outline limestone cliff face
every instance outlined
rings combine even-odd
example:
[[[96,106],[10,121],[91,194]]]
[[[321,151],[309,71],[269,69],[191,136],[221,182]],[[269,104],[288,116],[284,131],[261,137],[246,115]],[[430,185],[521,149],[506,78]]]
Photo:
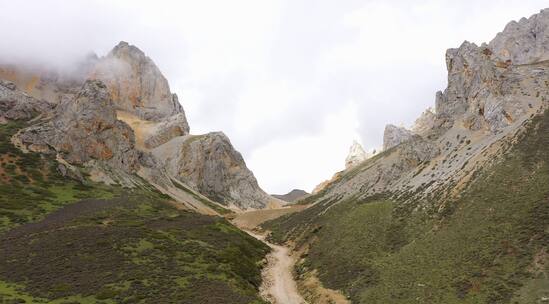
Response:
[[[91,73],[91,77],[103,81],[109,89],[112,98],[117,108],[123,110],[133,113],[147,120],[160,120],[167,117],[178,114],[183,113],[183,109],[179,103],[177,96],[171,92],[167,81],[153,61],[148,57],[138,48],[125,42],[121,42],[115,46],[107,56],[100,58],[98,62]]]
[[[164,166],[170,174],[198,191],[209,198],[228,206],[234,206],[241,209],[256,208],[264,208],[272,198],[260,188],[253,174],[247,167],[240,153],[236,151],[225,134],[221,132],[213,132],[203,135],[191,135],[175,138],[151,151],[158,159],[164,161]]]
[[[546,62],[549,58],[548,52],[549,46],[549,10],[546,9],[528,19],[524,18],[517,22],[510,22],[490,43],[479,46],[466,41],[459,48],[447,50],[446,59],[448,74],[448,86],[444,92],[438,92],[436,98],[436,105],[437,124],[442,128],[446,129],[457,123],[468,129],[475,130],[485,129],[495,133],[510,125],[532,108],[540,106],[540,95],[547,90],[547,86],[540,78],[544,77]]]
[[[353,143],[350,148],[349,151],[347,158],[346,156],[345,164],[345,168],[348,169],[353,167],[359,164],[373,155],[370,154],[365,152],[363,148],[357,141],[353,141]]]
[[[51,119],[22,130],[17,136],[20,143],[30,150],[45,153],[60,153],[69,163],[81,165],[91,160],[103,161],[114,167],[131,173],[136,171],[139,166],[139,152],[134,149],[135,141],[133,132],[128,125],[116,119],[116,114],[113,102],[105,85],[99,81],[90,80],[85,82],[75,99],[61,103],[56,109]]]

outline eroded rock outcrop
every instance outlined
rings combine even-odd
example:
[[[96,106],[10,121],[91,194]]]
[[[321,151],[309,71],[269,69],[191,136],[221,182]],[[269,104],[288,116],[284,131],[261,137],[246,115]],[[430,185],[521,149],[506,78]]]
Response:
[[[175,138],[151,151],[158,159],[164,162],[164,166],[172,176],[189,185],[207,197],[228,206],[234,206],[241,209],[256,208],[263,208],[273,199],[260,188],[253,174],[247,167],[240,153],[235,150],[227,136],[221,132],[214,132],[203,135],[189,135]]]
[[[446,130],[457,123],[470,130],[479,130],[484,129],[495,133],[510,125],[528,112],[532,108],[539,107],[540,103],[539,97],[547,90],[547,83],[545,83],[549,45],[549,10],[546,9],[528,19],[524,18],[518,22],[512,21],[490,43],[479,46],[466,41],[459,48],[447,50],[446,59],[448,74],[448,85],[444,92],[438,92],[436,98],[436,112],[437,120],[436,125]]]
[[[168,82],[153,61],[148,57],[138,48],[125,42],[120,42],[108,55],[100,59],[93,69],[91,76],[104,82],[109,89],[110,94],[117,108],[135,114],[144,119],[151,120],[159,120],[177,114],[184,113],[176,95],[171,93]]]
[[[46,153],[60,153],[65,160],[72,164],[81,165],[92,160],[96,160],[104,162],[115,168],[131,173],[138,169],[140,153],[134,149],[135,141],[133,132],[129,126],[116,118],[115,108],[106,86],[98,80],[90,80],[85,82],[74,100],[64,102],[57,107],[53,116],[50,120],[43,122],[22,130],[17,136],[17,140],[28,149],[32,151]]]
[[[398,127],[394,125],[390,124],[385,127],[383,139],[383,151],[387,150],[404,142],[409,140],[413,136],[412,132],[403,127]]]

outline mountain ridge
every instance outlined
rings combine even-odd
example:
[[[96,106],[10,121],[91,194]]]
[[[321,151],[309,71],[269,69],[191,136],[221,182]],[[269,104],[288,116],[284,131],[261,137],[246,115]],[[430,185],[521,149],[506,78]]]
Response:
[[[546,276],[549,270],[542,265],[549,265],[545,254],[549,213],[544,208],[549,191],[546,181],[547,153],[542,144],[548,141],[545,133],[549,104],[549,64],[545,59],[549,45],[549,8],[529,18],[511,23],[488,44],[476,45],[466,41],[460,47],[447,50],[448,85],[444,92],[437,92],[434,111],[425,111],[418,120],[419,126],[406,131],[389,125],[383,151],[354,167],[341,172],[302,203],[311,204],[307,209],[266,223],[263,228],[272,231],[271,240],[293,244],[301,256],[296,267],[299,279],[316,274],[325,287],[342,291],[355,303],[409,303],[415,301],[438,303],[534,303],[548,296]],[[523,248],[520,254],[509,253],[503,243],[515,249]],[[528,244],[524,239],[539,240]]]

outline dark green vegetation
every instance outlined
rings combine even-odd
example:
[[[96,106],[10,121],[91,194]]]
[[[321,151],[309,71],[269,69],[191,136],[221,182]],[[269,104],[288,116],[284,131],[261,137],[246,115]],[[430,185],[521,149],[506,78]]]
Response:
[[[260,263],[268,249],[265,245],[239,230],[222,218],[202,215],[174,208],[167,202],[168,198],[152,189],[127,189],[120,187],[109,187],[88,182],[84,184],[64,177],[57,171],[57,163],[49,157],[36,154],[23,154],[10,143],[9,138],[22,124],[0,125],[0,290],[0,303],[263,303],[256,294],[260,281]]]
[[[340,201],[321,216],[317,216],[334,202],[322,202],[302,212],[284,217],[266,224],[267,228],[273,231],[273,239],[280,241],[295,239],[299,245],[310,244],[310,249],[297,269],[298,273],[317,268],[321,280],[326,287],[343,290],[356,303],[543,303],[542,298],[549,296],[549,112],[535,118],[513,148],[495,165],[478,172],[475,179],[461,195],[436,212],[411,211],[414,206],[403,208],[401,202],[391,200],[389,195]],[[433,202],[413,202],[428,205]]]
[[[35,153],[23,153],[10,142],[11,137],[24,124],[13,122],[5,125],[0,125],[0,233],[12,227],[41,219],[44,215],[79,199],[88,197],[103,198],[113,198],[121,189],[91,184],[83,184],[77,181],[63,177],[57,169],[58,163],[50,156],[45,156]]]

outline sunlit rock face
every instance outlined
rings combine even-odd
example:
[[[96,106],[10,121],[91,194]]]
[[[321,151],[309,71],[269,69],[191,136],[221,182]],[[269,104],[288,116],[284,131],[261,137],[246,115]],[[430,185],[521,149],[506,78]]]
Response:
[[[113,48],[107,56],[100,58],[98,62],[91,73],[91,77],[101,80],[107,85],[112,99],[117,109],[127,111],[147,120],[158,120],[176,114],[183,113],[183,109],[179,103],[176,95],[171,93],[168,83],[166,79],[152,60],[148,57],[138,48],[125,42],[121,42]]]

